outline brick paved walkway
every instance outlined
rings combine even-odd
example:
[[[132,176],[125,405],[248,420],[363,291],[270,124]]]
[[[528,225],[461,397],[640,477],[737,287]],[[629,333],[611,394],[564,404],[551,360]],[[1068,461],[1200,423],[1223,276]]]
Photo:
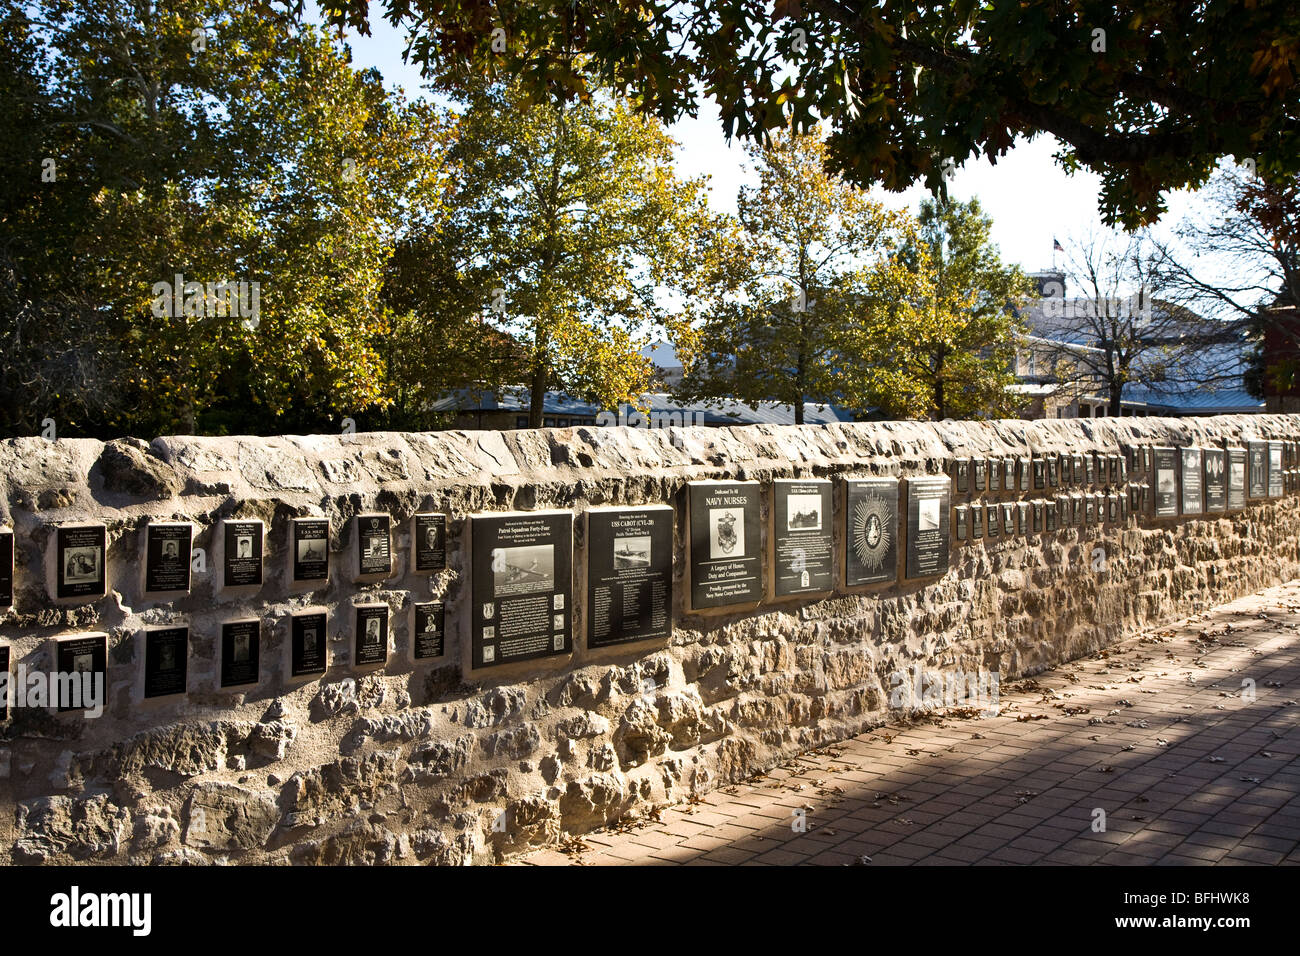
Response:
[[[804,756],[768,774],[662,811],[658,820],[620,825],[523,858],[524,864],[780,864],[880,865],[903,864],[1300,864],[1300,725],[1300,581],[1233,602],[1177,625],[1128,640],[1101,655],[1001,688],[1001,711],[996,717],[938,717],[894,723]],[[1093,830],[1096,809],[1105,811],[1105,832]],[[1242,678],[1255,680],[1255,701],[1247,700]],[[795,832],[796,810],[805,814],[806,832]]]

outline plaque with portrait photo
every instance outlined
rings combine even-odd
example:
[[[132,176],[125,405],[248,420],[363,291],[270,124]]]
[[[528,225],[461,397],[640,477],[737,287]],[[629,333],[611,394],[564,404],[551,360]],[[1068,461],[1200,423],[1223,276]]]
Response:
[[[1061,515],[1062,501],[1050,500],[1044,500],[1044,526],[1046,532],[1053,532],[1057,530],[1058,525],[1058,521]]]
[[[1179,449],[1181,482],[1181,512],[1185,515],[1198,515],[1204,512],[1203,495],[1203,465],[1202,452],[1200,448],[1184,447]]]
[[[1030,503],[1026,501],[1022,501],[1015,504],[1017,515],[1017,533],[1021,536],[1027,536],[1030,532]]]
[[[1003,486],[1005,491],[1013,493],[1016,489],[1016,478],[1017,460],[1013,457],[1008,457],[1003,459]]]
[[[1268,441],[1267,492],[1269,498],[1281,497],[1284,493],[1283,480],[1282,476],[1283,468],[1282,460],[1283,456],[1282,441]]]
[[[972,480],[974,491],[982,491],[986,490],[987,484],[987,463],[985,459],[981,458],[976,458],[972,460]]]
[[[1043,501],[1039,500],[1032,501],[1032,531],[1035,533],[1041,533],[1044,529],[1044,517],[1045,505]]]
[[[224,586],[228,588],[243,587],[260,587],[263,581],[263,522],[259,520],[238,520],[228,519],[223,522],[224,565]]]
[[[1015,508],[1014,504],[1008,503],[1001,504],[1001,513],[1004,537],[1011,537],[1015,535]]]
[[[573,513],[567,511],[483,513],[470,517],[471,557],[470,657],[473,668],[488,667],[570,653],[571,649]]]
[[[1031,490],[1031,459],[1027,457],[1022,457],[1017,460],[1017,484],[1018,490],[1022,492]]]
[[[919,578],[945,574],[949,567],[950,537],[949,523],[951,510],[950,497],[950,482],[948,478],[915,477],[906,479],[907,504],[906,577]]]
[[[1244,509],[1247,503],[1248,457],[1247,450],[1243,448],[1226,448],[1228,466],[1227,509],[1233,511]]]
[[[778,599],[830,592],[834,589],[833,567],[832,482],[821,479],[778,479],[772,482],[772,526],[769,538],[772,597]]]
[[[95,598],[106,595],[106,529],[104,525],[60,526],[56,532],[56,596],[60,599]]]
[[[220,686],[223,688],[256,684],[260,678],[261,623],[259,619],[242,619],[223,623],[221,630],[220,661]]]
[[[294,583],[327,582],[329,575],[329,522],[327,518],[313,517],[295,518],[291,524],[291,544],[292,578]]]
[[[988,492],[998,492],[1001,488],[1001,459],[993,458],[987,461],[988,487]]]
[[[1155,484],[1154,512],[1157,517],[1177,517],[1179,509],[1178,450],[1171,447],[1155,447],[1153,457]]]
[[[391,517],[387,514],[366,514],[355,517],[358,548],[358,577],[367,578],[388,576],[392,571],[391,532]]]
[[[146,530],[145,592],[152,593],[189,592],[190,588],[191,554],[193,526],[187,523],[150,522]]]
[[[960,494],[967,494],[970,490],[970,481],[971,463],[969,458],[958,458],[953,461],[951,470],[956,492]]]
[[[671,636],[673,601],[673,558],[675,510],[669,505],[625,508],[598,508],[587,511],[587,598],[586,619],[587,647],[596,648],[643,640],[664,640]]]
[[[755,604],[764,596],[760,516],[760,486],[757,481],[739,482],[692,482],[687,485],[688,564],[690,610],[697,610]]]
[[[846,588],[895,583],[898,576],[899,485],[896,478],[870,478],[866,479],[849,479],[844,482],[844,581]]]
[[[446,551],[447,515],[442,513],[414,514],[412,521],[412,538],[414,553],[413,566],[415,573],[433,573],[446,569]]]
[[[953,520],[956,540],[961,541],[967,540],[969,528],[969,506],[965,505],[957,505],[954,509],[954,516]]]
[[[389,607],[386,603],[373,605],[359,605],[355,607],[354,664],[358,666],[366,666],[382,664],[387,661],[388,645]]]
[[[1050,454],[1045,459],[1048,487],[1059,487],[1059,456],[1055,454]]]
[[[413,605],[412,651],[415,660],[427,660],[443,657],[446,651],[445,638],[445,606],[443,602],[418,602]]]
[[[189,629],[182,626],[147,628],[143,633],[144,643],[144,697],[148,699],[185,693],[186,687]]]
[[[1041,455],[1031,458],[1032,465],[1033,483],[1034,489],[1042,489],[1046,487],[1045,468],[1045,459]]]
[[[992,538],[1001,536],[1001,530],[997,504],[991,501],[983,504],[985,514],[984,519],[986,537]]]
[[[984,519],[985,509],[982,502],[976,502],[970,505],[971,527],[971,539],[978,539],[984,537]]]
[[[313,611],[292,615],[290,626],[290,653],[291,661],[290,672],[292,677],[308,676],[325,673],[327,665],[327,619],[324,611]]]
[[[96,696],[100,706],[106,706],[107,672],[107,634],[91,633],[56,640],[57,671],[63,675],[73,675],[73,681],[60,680],[55,682],[59,686],[51,692],[51,702],[62,712],[85,709],[86,704],[93,702],[87,697]]]
[[[0,528],[0,608],[10,608],[13,603],[14,571],[14,536],[12,530]]]

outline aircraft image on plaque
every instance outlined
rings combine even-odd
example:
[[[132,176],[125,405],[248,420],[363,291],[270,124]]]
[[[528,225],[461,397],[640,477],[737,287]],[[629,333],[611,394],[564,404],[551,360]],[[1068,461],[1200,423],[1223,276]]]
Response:
[[[491,553],[491,565],[494,593],[498,595],[511,594],[522,594],[553,591],[555,582],[554,569],[554,547],[548,544],[494,549]]]
[[[613,562],[615,569],[642,567],[649,567],[651,563],[651,537],[647,535],[630,536],[614,538],[613,554]]]
[[[845,586],[856,586],[894,582],[897,578],[898,485],[896,478],[851,480],[845,483],[846,556],[845,565]]]
[[[788,503],[787,518],[787,530],[793,531],[798,530],[822,530],[822,501],[819,495],[790,494],[787,499]]]

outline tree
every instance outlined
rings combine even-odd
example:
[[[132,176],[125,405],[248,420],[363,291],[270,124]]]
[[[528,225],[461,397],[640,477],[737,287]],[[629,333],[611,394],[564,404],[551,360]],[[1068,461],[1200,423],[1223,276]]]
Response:
[[[982,154],[995,161],[1019,138],[1051,133],[1063,144],[1060,160],[1067,168],[1087,167],[1101,176],[1103,219],[1132,228],[1155,220],[1163,210],[1162,191],[1204,183],[1220,156],[1250,157],[1260,171],[1284,176],[1300,172],[1296,69],[1300,58],[1300,9],[1290,0],[1206,0],[1191,7],[1176,0],[1068,0],[1030,4],[1017,0],[925,4],[836,0],[776,0],[774,7],[751,0],[527,0],[385,0],[382,15],[412,34],[411,55],[445,84],[485,76],[517,78],[537,97],[582,98],[605,85],[636,95],[642,109],[667,121],[696,113],[702,93],[717,101],[727,133],[759,137],[792,121],[801,132],[823,117],[832,123],[831,159],[852,181],[901,189],[922,176],[940,194],[948,165]],[[334,23],[368,30],[370,0],[324,0],[323,9]]]

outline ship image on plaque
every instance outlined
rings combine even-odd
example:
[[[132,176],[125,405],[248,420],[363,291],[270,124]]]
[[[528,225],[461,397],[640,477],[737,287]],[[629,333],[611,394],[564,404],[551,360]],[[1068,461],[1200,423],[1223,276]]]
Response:
[[[382,664],[387,660],[389,607],[386,603],[379,605],[361,605],[356,607],[356,619],[354,663],[358,666]]]
[[[1181,509],[1183,514],[1191,515],[1203,513],[1203,504],[1202,453],[1200,448],[1180,448],[1181,492]]]
[[[7,529],[0,529],[0,608],[7,608],[13,605],[14,561],[14,536],[12,531]]]
[[[324,518],[299,518],[292,521],[292,576],[294,582],[328,581],[329,573],[329,521]]]
[[[56,661],[59,674],[73,676],[70,681],[66,679],[55,681],[51,693],[51,701],[59,712],[84,709],[89,705],[106,706],[107,635],[94,632],[56,641]]]
[[[412,652],[415,660],[424,660],[442,657],[445,652],[445,605],[441,602],[413,603],[413,635]]]
[[[571,649],[571,614],[573,517],[571,512],[541,511],[474,515],[470,520],[471,537],[472,603],[469,617],[471,668],[491,666],[568,653]]]
[[[260,680],[260,652],[261,622],[257,619],[247,619],[222,623],[220,653],[221,666],[220,675],[220,685],[222,688],[255,684]]]
[[[190,590],[190,567],[193,527],[190,523],[172,523],[150,522],[146,531],[145,591],[149,593],[186,592]]]
[[[58,527],[56,534],[56,596],[60,599],[72,599],[104,596],[106,592],[106,528],[102,525]]]
[[[446,569],[446,515],[439,513],[430,514],[418,514],[413,517],[413,525],[412,536],[414,552],[414,570],[418,573],[430,573]]]
[[[949,565],[950,532],[948,527],[950,511],[950,483],[948,478],[919,478],[907,478],[907,533],[906,576],[910,578],[927,577],[946,573]]]
[[[690,608],[697,610],[759,603],[764,592],[760,543],[760,486],[757,481],[739,482],[692,482],[687,485],[687,514],[689,553],[688,568]]]
[[[145,629],[144,634],[144,698],[152,698],[186,693],[188,643],[188,627],[160,627]]]
[[[224,525],[224,584],[226,588],[261,586],[263,579],[263,522],[259,520],[225,520]]]
[[[832,592],[834,586],[833,569],[833,537],[831,522],[833,485],[830,481],[818,479],[780,479],[773,482],[773,528],[769,541],[773,598]]]
[[[1221,449],[1205,449],[1203,453],[1204,467],[1205,507],[1206,512],[1225,512],[1227,505],[1227,479],[1226,452]]]
[[[325,672],[327,661],[326,613],[321,610],[293,615],[291,619],[291,634],[290,649],[291,663],[290,672],[293,677],[321,674]]]
[[[1228,463],[1228,477],[1227,506],[1229,510],[1240,510],[1246,508],[1246,501],[1248,458],[1246,448],[1228,448],[1226,451]]]
[[[1269,441],[1268,446],[1267,483],[1267,497],[1281,497],[1284,493],[1282,473],[1282,464],[1283,452],[1282,441]]]
[[[390,516],[386,514],[358,515],[356,521],[359,554],[358,573],[359,577],[388,576],[392,570],[390,538]]]
[[[1155,447],[1153,451],[1153,461],[1155,477],[1155,516],[1160,517],[1175,517],[1179,514],[1177,449],[1168,447]]]
[[[648,639],[665,640],[672,635],[674,509],[669,505],[657,505],[632,508],[596,508],[587,512],[587,604],[586,619],[587,647],[595,648]]]

